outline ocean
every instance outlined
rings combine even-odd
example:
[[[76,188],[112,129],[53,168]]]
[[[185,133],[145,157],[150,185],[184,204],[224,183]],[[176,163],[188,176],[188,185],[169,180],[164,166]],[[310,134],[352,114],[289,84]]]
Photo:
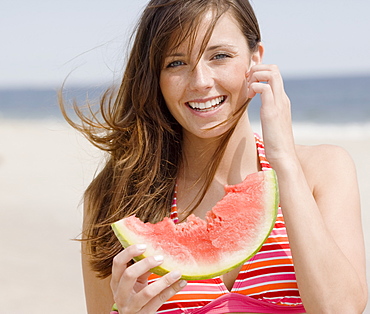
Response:
[[[323,124],[370,124],[370,74],[369,76],[349,77],[318,78],[302,79],[287,79],[284,81],[285,89],[291,101],[293,122],[300,123]],[[57,89],[0,89],[0,119],[63,119],[57,104]],[[68,90],[67,100],[74,98],[81,104],[85,101],[88,93],[88,98],[93,100],[97,99],[104,89],[103,87],[89,86],[91,87],[69,87]],[[260,102],[259,97],[255,97],[250,104],[250,116],[252,121],[259,121],[259,110]]]

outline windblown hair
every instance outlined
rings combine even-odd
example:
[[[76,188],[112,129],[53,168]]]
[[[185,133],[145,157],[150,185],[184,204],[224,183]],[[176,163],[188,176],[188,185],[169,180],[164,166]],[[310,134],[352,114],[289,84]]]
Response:
[[[97,147],[107,152],[107,160],[103,169],[94,179],[85,192],[85,220],[82,240],[86,241],[92,269],[97,272],[97,277],[104,278],[111,274],[112,258],[123,249],[110,228],[110,224],[117,220],[134,214],[145,222],[157,222],[170,214],[171,203],[179,167],[182,160],[182,128],[168,111],[159,86],[159,79],[165,56],[168,51],[177,47],[186,39],[193,44],[202,18],[210,9],[214,17],[203,41],[199,58],[205,49],[217,21],[226,11],[230,12],[238,23],[247,40],[251,52],[257,51],[260,40],[260,33],[257,21],[248,0],[152,0],[145,9],[136,28],[133,44],[120,87],[117,91],[109,88],[101,99],[99,112],[95,114],[90,110],[90,116],[85,115],[74,102],[74,109],[81,122],[77,124],[68,115],[65,108],[62,92],[59,93],[59,101],[62,112],[67,121]],[[236,119],[233,127],[221,137],[218,149],[203,175],[208,179],[192,209],[196,208],[204,196],[215,173],[237,121]]]

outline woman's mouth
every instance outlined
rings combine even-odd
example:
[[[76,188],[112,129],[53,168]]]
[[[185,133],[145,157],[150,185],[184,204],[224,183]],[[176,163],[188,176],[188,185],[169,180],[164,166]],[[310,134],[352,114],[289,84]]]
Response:
[[[226,99],[226,96],[222,96],[203,102],[196,102],[191,101],[186,103],[190,108],[196,111],[203,112],[205,112],[217,109],[217,108],[223,104]]]

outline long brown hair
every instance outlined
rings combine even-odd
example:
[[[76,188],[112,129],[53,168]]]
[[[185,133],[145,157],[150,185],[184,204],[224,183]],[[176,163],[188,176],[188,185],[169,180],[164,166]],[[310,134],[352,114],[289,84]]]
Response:
[[[255,52],[260,41],[260,32],[256,18],[248,0],[152,0],[147,6],[138,22],[131,51],[119,89],[108,89],[101,99],[98,113],[90,112],[89,117],[74,103],[74,109],[82,123],[75,123],[66,112],[62,92],[59,93],[59,101],[64,117],[75,128],[83,133],[94,145],[107,152],[107,160],[103,169],[94,179],[85,192],[85,210],[90,221],[85,221],[85,230],[83,230],[83,240],[86,241],[92,268],[101,279],[110,275],[113,257],[123,249],[110,229],[110,223],[127,216],[135,215],[144,221],[155,223],[169,215],[178,169],[182,159],[182,131],[180,126],[168,111],[159,86],[159,78],[166,52],[174,48],[184,40],[190,38],[190,43],[195,38],[200,20],[210,9],[214,14],[214,18],[203,41],[202,49],[204,50],[212,33],[213,28],[220,17],[229,10],[237,21],[247,39],[250,51]],[[219,147],[203,175],[208,179],[193,209],[198,205],[206,192],[218,166],[237,121],[236,119],[233,127],[221,137]]]

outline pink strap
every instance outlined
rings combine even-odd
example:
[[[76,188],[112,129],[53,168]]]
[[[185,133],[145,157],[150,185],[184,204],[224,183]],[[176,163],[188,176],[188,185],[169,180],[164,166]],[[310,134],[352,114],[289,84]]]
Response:
[[[206,314],[210,313],[215,314],[219,314],[235,312],[250,312],[284,314],[306,313],[303,305],[289,306],[279,305],[260,300],[254,299],[248,296],[236,293],[230,293],[219,297],[201,308],[191,311],[192,314]]]

